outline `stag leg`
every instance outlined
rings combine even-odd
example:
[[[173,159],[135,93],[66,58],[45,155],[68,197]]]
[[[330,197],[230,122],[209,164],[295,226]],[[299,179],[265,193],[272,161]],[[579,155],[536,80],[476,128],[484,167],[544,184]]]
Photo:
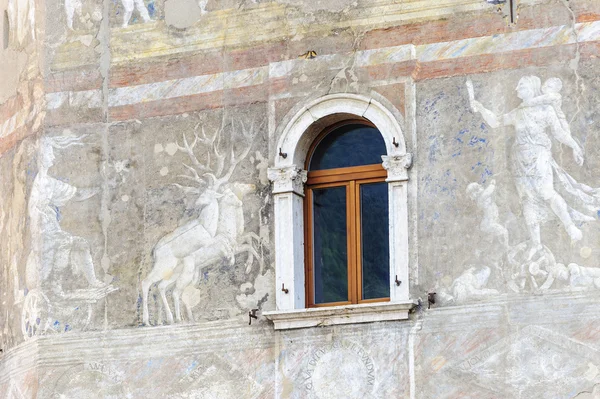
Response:
[[[166,289],[175,281],[178,276],[175,276],[169,279],[161,281],[158,286],[159,291],[165,310],[166,317],[169,324],[173,324],[174,322],[173,315],[170,309],[166,295]]]
[[[246,273],[250,272],[255,256],[259,260],[260,270],[261,275],[263,271],[263,261],[261,256],[257,252],[253,246],[249,244],[243,244],[238,247],[238,253],[244,252],[248,252],[248,258],[246,262]]]
[[[186,312],[187,317],[189,322],[194,322],[193,315],[192,311],[188,304],[184,302],[184,305]]]
[[[193,316],[192,309],[187,302],[183,302],[186,312],[187,320],[190,322],[194,322],[194,318]],[[192,282],[192,286],[196,286],[199,282],[200,274],[201,272],[201,268],[197,267],[194,268],[194,273]]]
[[[178,324],[182,321],[181,317],[180,304],[180,300],[182,292],[183,291],[176,288],[174,288],[172,293],[175,311],[175,318]]]
[[[248,250],[247,252],[248,256],[247,256],[245,273],[247,274],[251,271],[253,263],[254,263],[254,256],[252,252]]]
[[[262,241],[261,237],[256,234],[257,233],[251,232],[246,232],[243,236],[241,241],[250,245],[253,245],[252,240],[253,239],[255,239],[259,245]]]
[[[160,276],[151,273],[141,282],[142,288],[143,312],[143,325],[150,326],[149,320],[148,301],[148,295],[150,287],[161,279]]]
[[[152,270],[144,280],[142,280],[143,317],[143,325],[149,325],[148,297],[150,287],[157,282],[162,280],[167,273],[172,273],[174,272],[178,262],[176,257],[164,254],[156,256]]]
[[[175,317],[177,322],[181,322],[181,318],[180,303],[181,295],[183,291],[186,287],[192,283],[194,275],[195,267],[195,261],[193,256],[189,256],[183,259],[183,269],[181,273],[177,278],[176,285],[173,291],[173,296],[175,311]]]

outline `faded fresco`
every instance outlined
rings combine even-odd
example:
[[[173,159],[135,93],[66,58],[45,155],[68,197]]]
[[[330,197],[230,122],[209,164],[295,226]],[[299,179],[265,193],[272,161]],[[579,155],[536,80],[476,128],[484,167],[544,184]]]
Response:
[[[97,195],[100,187],[86,188],[78,188],[51,176],[49,172],[56,160],[55,153],[73,146],[82,145],[85,137],[63,136],[45,137],[40,138],[37,158],[38,164],[37,173],[33,181],[28,202],[28,222],[31,241],[31,247],[26,261],[25,274],[26,293],[21,317],[22,331],[25,339],[51,332],[65,332],[74,327],[85,330],[92,317],[93,305],[117,288],[97,277],[90,245],[86,239],[64,230],[61,226],[62,213],[69,202],[85,201]]]
[[[207,137],[204,127],[196,124],[193,141],[188,141],[184,132],[181,145],[177,144],[176,150],[185,153],[189,158],[189,163],[182,163],[188,173],[180,176],[193,185],[174,184],[188,194],[198,196],[192,205],[199,213],[198,217],[183,224],[160,239],[152,249],[153,268],[142,281],[143,313],[143,323],[149,326],[148,293],[151,286],[157,282],[167,321],[172,324],[174,319],[165,292],[170,286],[174,286],[172,293],[176,322],[182,322],[180,303],[183,294],[189,292],[198,285],[209,267],[224,260],[231,267],[235,266],[237,255],[245,255],[245,273],[251,273],[255,259],[259,265],[259,273],[262,274],[264,267],[263,256],[256,251],[263,241],[256,233],[246,231],[243,205],[245,196],[255,192],[256,184],[229,182],[239,164],[250,154],[254,140],[261,130],[261,126],[255,126],[253,122],[249,127],[242,121],[238,124],[233,120],[229,125],[228,146],[224,147],[222,143],[225,133],[220,129]],[[184,302],[188,322],[194,320],[190,303],[191,299],[189,294]],[[205,146],[205,161],[201,163],[195,152],[197,146]],[[244,148],[237,153],[235,147]]]
[[[442,178],[433,183],[427,180],[421,190],[440,190],[447,199],[443,202],[448,213],[469,215],[463,227],[476,229],[477,243],[464,259],[464,270],[449,280],[447,275],[436,278],[444,301],[457,303],[504,294],[527,292],[532,293],[596,289],[599,274],[597,249],[594,244],[598,238],[598,212],[600,208],[600,193],[591,171],[596,167],[594,134],[588,129],[578,130],[586,125],[589,105],[564,99],[562,78],[550,75],[543,82],[537,75],[525,75],[515,81],[514,100],[505,86],[479,87],[468,78],[464,87],[458,88],[458,95],[466,96],[467,108],[459,117],[463,127],[451,138],[430,136],[429,155],[423,161],[431,164],[445,163],[447,159],[468,159],[469,169],[449,167]],[[443,210],[438,206],[433,215],[429,214],[425,226],[438,225],[437,231],[442,232],[445,218]],[[438,102],[443,103],[448,96],[439,92],[428,120],[437,115]],[[576,80],[568,79],[574,85],[566,91],[574,96],[579,95]],[[478,98],[485,97],[493,99],[487,109]]]
[[[5,8],[8,34],[0,43],[0,107],[0,397],[13,398],[332,398],[544,398],[600,398],[600,177],[599,109],[600,5],[595,0],[516,2],[512,21],[508,1],[464,0],[398,2],[393,0],[114,0],[0,0],[0,17]],[[288,156],[278,143],[288,122],[303,109],[312,133],[327,127],[312,101],[335,93],[348,104],[326,120],[367,117],[375,100],[398,125],[403,137],[387,144],[394,150],[400,141],[407,143],[405,160],[390,175],[408,175],[396,188],[407,191],[407,203],[394,204],[393,211],[406,212],[408,227],[408,281],[393,282],[410,292],[409,319],[278,330],[263,312],[274,311],[289,285],[280,283],[276,226],[296,227],[300,242],[304,232],[290,220],[275,221],[274,164]],[[295,201],[294,221],[302,220],[302,160],[296,160],[295,179],[277,181]],[[352,109],[352,94],[368,100]]]

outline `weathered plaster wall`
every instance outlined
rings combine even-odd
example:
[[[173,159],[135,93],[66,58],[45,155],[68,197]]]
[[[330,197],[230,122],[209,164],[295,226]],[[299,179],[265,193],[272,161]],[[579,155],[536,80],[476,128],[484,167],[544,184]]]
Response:
[[[0,314],[1,336],[0,342],[4,351],[23,342],[20,312],[25,296],[25,264],[29,248],[27,204],[32,177],[29,172],[35,170],[35,146],[33,137],[41,130],[45,113],[45,94],[41,77],[43,58],[42,54],[44,1],[7,0],[0,3],[2,38],[0,46],[0,151],[3,155],[0,159],[0,234],[2,238],[2,248],[0,252],[0,286],[2,310]],[[2,362],[2,395],[6,397],[36,397],[38,383],[37,365],[35,361],[37,355],[36,346],[31,346],[18,353],[5,353]],[[14,376],[9,380],[9,369]]]
[[[2,17],[2,45],[0,49],[0,150],[3,154],[1,161],[2,174],[1,187],[2,206],[0,212],[0,229],[3,239],[3,246],[0,256],[2,267],[2,303],[7,311],[21,301],[24,295],[21,285],[24,281],[23,263],[28,243],[25,235],[27,212],[26,208],[29,176],[26,171],[34,166],[32,141],[25,138],[40,131],[44,116],[44,91],[41,79],[41,67],[43,59],[40,55],[41,44],[43,39],[43,23],[34,22],[43,15],[43,2],[9,0],[0,4],[2,15],[6,12],[6,19]],[[11,347],[22,340],[18,322],[10,317],[9,311],[2,314],[3,324],[2,344],[6,347]],[[20,141],[22,142],[18,149],[15,144]]]
[[[177,1],[50,1],[35,4],[35,36],[26,29],[23,40],[0,52],[0,231],[3,237],[0,254],[2,356],[0,360],[0,394],[7,397],[338,398],[499,398],[594,397],[600,379],[598,351],[600,258],[598,121],[600,6],[596,1],[520,1],[517,25],[507,26],[506,10],[480,0],[410,1]],[[409,171],[410,294],[416,300],[436,291],[438,301],[431,310],[419,305],[409,321],[317,328],[276,332],[260,312],[275,309],[275,289],[273,199],[266,169],[274,164],[281,125],[309,101],[331,93],[356,93],[375,98],[396,115],[415,163]],[[530,78],[523,93],[514,90],[525,76],[560,79],[563,89],[544,99],[524,99],[536,80]],[[195,266],[172,262],[198,249]],[[493,115],[510,114],[507,126],[495,125]],[[248,309],[260,308],[259,319],[248,326]],[[526,226],[541,225],[539,246]],[[148,312],[144,314],[144,291],[149,285]],[[35,3],[23,1],[17,5],[27,11]],[[564,145],[550,135],[561,130]],[[211,228],[224,240],[211,241]],[[562,223],[554,214],[566,208]],[[576,144],[564,138],[569,130]]]

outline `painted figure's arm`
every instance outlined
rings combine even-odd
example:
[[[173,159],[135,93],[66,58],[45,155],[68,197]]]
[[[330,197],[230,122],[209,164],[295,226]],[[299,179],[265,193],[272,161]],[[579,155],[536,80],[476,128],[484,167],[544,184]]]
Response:
[[[485,121],[490,127],[495,128],[500,127],[500,121],[497,115],[496,115],[491,111],[485,108],[479,101],[475,100],[474,91],[472,82],[469,78],[466,83],[471,108],[473,112],[479,112],[482,116]]]
[[[524,100],[522,106],[526,106],[549,105],[553,105],[557,101],[561,100],[560,94],[549,93],[547,94],[543,94],[539,96],[532,98],[533,99]]]
[[[99,188],[95,187],[96,188],[78,188],[72,200],[78,202],[86,200],[94,196],[99,192]]]
[[[482,116],[486,124],[492,128],[496,128],[500,126],[500,118],[495,114],[491,111],[485,108],[481,103],[474,99],[472,107],[475,112],[479,112]]]
[[[47,199],[48,203],[58,207],[64,206],[67,202],[73,199],[77,192],[77,188],[69,184],[51,177],[45,176],[45,182],[43,192],[43,197]]]
[[[560,121],[557,116],[555,110],[551,107],[547,107],[547,114],[549,119],[549,123],[552,133],[557,140],[561,143],[573,149],[573,155],[576,163],[581,166],[584,162],[583,152],[581,148],[571,135],[571,133],[563,128]]]

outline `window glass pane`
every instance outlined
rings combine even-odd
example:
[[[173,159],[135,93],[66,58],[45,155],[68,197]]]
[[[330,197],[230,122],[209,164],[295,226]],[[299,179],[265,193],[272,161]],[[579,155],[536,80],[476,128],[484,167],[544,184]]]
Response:
[[[381,156],[387,153],[383,137],[377,129],[368,126],[357,124],[353,124],[343,126],[333,131],[321,140],[314,152],[311,159],[309,167],[309,171],[337,168],[376,164],[382,163]]]
[[[314,304],[348,301],[347,238],[346,197],[346,186],[318,189],[312,190],[313,200],[313,240]]]
[[[384,182],[360,185],[360,190],[362,257],[362,299],[389,298],[389,253],[388,184]]]

